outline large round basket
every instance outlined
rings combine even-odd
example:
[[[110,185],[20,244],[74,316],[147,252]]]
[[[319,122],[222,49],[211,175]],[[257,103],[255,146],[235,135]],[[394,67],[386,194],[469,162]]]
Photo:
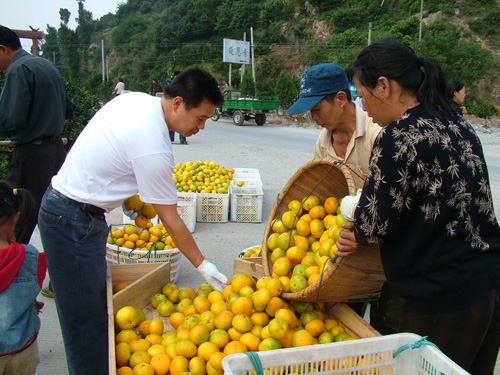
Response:
[[[324,270],[321,278],[298,293],[282,293],[283,299],[316,302],[355,302],[373,300],[379,297],[381,288],[385,280],[378,246],[368,246],[356,254],[348,257],[337,257],[330,259],[328,265]],[[271,251],[267,246],[267,239],[272,232],[271,225],[273,220],[279,217],[288,210],[288,203],[293,200],[301,200],[311,194],[316,195],[322,203],[330,196],[341,198],[347,195],[355,195],[356,187],[350,171],[344,164],[335,164],[327,160],[313,160],[300,168],[290,179],[283,188],[274,204],[267,221],[262,246],[262,257],[264,276],[270,276],[273,271],[273,265],[271,261]]]

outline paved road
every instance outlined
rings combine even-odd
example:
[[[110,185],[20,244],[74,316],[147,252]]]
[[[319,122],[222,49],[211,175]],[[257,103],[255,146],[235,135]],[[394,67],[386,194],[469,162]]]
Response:
[[[316,138],[321,130],[312,128],[283,127],[273,124],[267,124],[261,127],[249,122],[240,127],[235,126],[230,119],[222,119],[215,123],[208,121],[206,129],[195,136],[188,139],[189,146],[178,145],[178,134],[174,146],[176,162],[183,162],[200,160],[212,160],[226,167],[236,167],[259,168],[264,186],[264,191],[262,212],[263,223],[197,223],[194,237],[207,258],[217,264],[220,270],[227,275],[232,275],[233,260],[241,250],[261,243],[267,219],[277,195],[288,180],[301,166],[311,159]],[[38,375],[58,375],[67,374],[67,369],[61,335],[53,300],[40,296],[40,300],[46,304],[41,316],[42,324],[39,340],[41,362],[37,369]],[[496,212],[500,212],[500,178],[499,173],[500,139],[490,137],[485,144],[488,165],[495,180],[493,188],[495,194]],[[181,287],[198,285],[204,281],[184,258],[181,263],[181,276],[178,282]],[[118,209],[107,215],[108,224],[118,224],[122,222],[122,211]],[[38,249],[42,249],[38,234],[36,232],[32,242]],[[500,365],[498,365],[494,375],[500,375]]]

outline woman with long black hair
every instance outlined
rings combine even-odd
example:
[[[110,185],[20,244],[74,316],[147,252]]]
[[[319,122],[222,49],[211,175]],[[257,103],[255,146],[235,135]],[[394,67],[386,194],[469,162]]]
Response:
[[[410,332],[429,337],[444,353],[472,374],[492,374],[500,345],[500,230],[494,211],[487,168],[480,142],[471,125],[461,116],[452,110],[446,94],[446,82],[439,64],[435,59],[418,57],[410,47],[393,40],[384,40],[372,44],[363,50],[347,72],[355,84],[365,111],[383,128],[374,145],[369,173],[354,214],[354,222],[349,223],[339,237],[337,255],[346,256],[362,249],[362,245],[368,243],[380,243],[383,264],[389,284],[406,300],[400,316],[399,332]]]

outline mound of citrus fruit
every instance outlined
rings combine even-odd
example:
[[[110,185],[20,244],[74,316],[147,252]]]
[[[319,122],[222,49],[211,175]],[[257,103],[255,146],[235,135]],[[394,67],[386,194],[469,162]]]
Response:
[[[175,165],[173,175],[178,192],[220,193],[227,194],[234,173],[234,169],[229,169],[222,166],[213,161],[203,161],[199,160],[195,162],[179,163]]]
[[[294,293],[302,290],[311,285],[321,278],[321,275],[328,265],[327,263],[337,250],[336,243],[342,225],[346,222],[340,211],[339,200],[335,197],[329,197],[322,203],[316,195],[310,195],[301,201],[293,200],[288,203],[288,210],[271,223],[271,231],[267,241],[267,248],[271,255],[271,261],[273,265],[272,276],[281,280],[285,280],[287,284],[286,291]]]
[[[135,218],[135,223],[138,227],[145,228],[151,221],[151,219],[156,218],[157,214],[152,204],[150,203],[144,203],[140,198],[138,194],[137,194],[124,200],[123,205],[125,209],[134,211],[137,214]]]
[[[154,223],[149,222],[144,229],[131,224],[124,225],[123,228],[119,227],[112,227],[111,231],[108,235],[107,243],[130,249],[149,250],[167,250],[175,248],[175,244],[163,225],[163,224],[152,225]]]
[[[246,257],[261,257],[262,253],[261,255],[262,246],[260,246],[262,245],[254,246],[245,250],[242,256],[240,253],[240,258],[241,256]]]
[[[255,282],[248,274],[237,274],[222,292],[214,291],[209,284],[201,284],[196,292],[193,288],[179,288],[175,283],[168,283],[163,286],[160,292],[150,297],[151,307],[156,310],[154,319],[144,319],[140,311],[131,306],[126,306],[117,311],[115,316],[116,336],[116,361],[118,369],[117,374],[166,374],[179,375],[184,372],[199,375],[223,375],[222,360],[226,355],[251,351],[262,351],[327,343],[353,339],[338,322],[324,311],[324,304],[314,304],[306,302],[288,302],[280,297],[285,287],[280,279],[264,277]]]

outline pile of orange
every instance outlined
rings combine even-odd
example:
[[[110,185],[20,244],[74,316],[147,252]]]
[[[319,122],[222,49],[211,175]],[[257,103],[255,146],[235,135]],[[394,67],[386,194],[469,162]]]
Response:
[[[161,292],[151,296],[150,303],[160,317],[145,320],[137,315],[137,310],[129,305],[117,311],[115,319],[117,331],[116,340],[116,361],[118,369],[117,374],[154,375],[172,374],[179,375],[185,371],[197,375],[223,375],[222,360],[226,355],[251,351],[262,351],[327,343],[353,339],[337,321],[324,312],[324,304],[314,304],[306,302],[288,302],[279,297],[284,289],[280,280],[270,277],[264,277],[255,282],[248,274],[237,274],[222,292],[214,291],[209,284],[201,284],[197,291],[192,288],[179,288],[175,283],[168,283],[163,286]]]
[[[267,247],[271,255],[271,261],[273,265],[272,277],[277,278],[283,283],[285,291],[295,293],[302,290],[316,282],[320,282],[321,275],[328,265],[328,261],[333,257],[337,249],[336,243],[339,233],[342,229],[341,225],[346,222],[340,211],[339,200],[335,197],[328,197],[322,204],[317,196],[310,195],[299,201],[294,199],[288,203],[288,210],[271,223],[271,232],[267,240]]]
[[[139,215],[135,219],[135,224],[144,229],[149,222],[150,224],[150,220],[156,217],[157,215],[156,211],[151,203],[144,203],[140,198],[138,194],[137,194],[124,200],[123,204],[126,209],[135,211]]]
[[[229,169],[222,166],[213,161],[203,161],[199,160],[195,162],[179,163],[175,165],[173,175],[178,192],[222,193],[227,194],[229,189],[230,183],[233,177],[234,169]]]
[[[176,246],[171,237],[162,224],[153,225],[153,223],[149,222],[144,229],[132,224],[124,224],[123,228],[117,227],[112,227],[111,231],[108,235],[107,243],[130,249],[149,250],[167,250],[175,248]]]
[[[243,252],[243,257],[261,257],[262,246],[261,245],[257,245],[247,249]]]

